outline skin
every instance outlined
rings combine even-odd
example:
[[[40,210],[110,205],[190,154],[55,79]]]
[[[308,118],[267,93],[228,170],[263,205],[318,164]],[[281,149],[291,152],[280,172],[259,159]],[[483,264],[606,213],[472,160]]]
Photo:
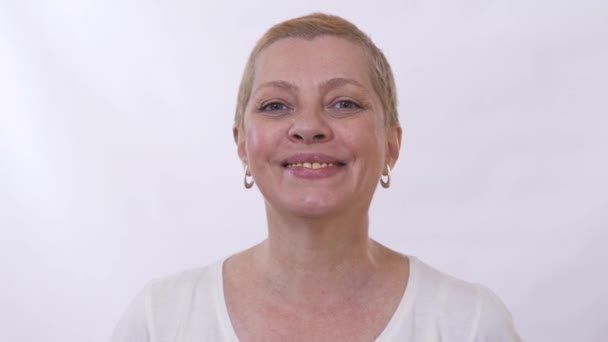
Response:
[[[311,40],[289,38],[277,41],[263,50],[256,61],[252,96],[246,108],[242,127],[233,128],[240,160],[247,165],[265,199],[268,225],[268,238],[261,243],[228,259],[224,265],[224,285],[226,303],[235,332],[241,341],[317,340],[371,341],[380,334],[394,313],[406,287],[409,271],[408,259],[370,239],[368,233],[370,203],[386,163],[393,167],[398,158],[402,130],[397,126],[387,127],[384,123],[381,103],[372,86],[366,53],[360,46],[344,39],[330,36],[322,36]],[[286,164],[290,161],[300,160],[321,155],[337,164],[317,171]]]

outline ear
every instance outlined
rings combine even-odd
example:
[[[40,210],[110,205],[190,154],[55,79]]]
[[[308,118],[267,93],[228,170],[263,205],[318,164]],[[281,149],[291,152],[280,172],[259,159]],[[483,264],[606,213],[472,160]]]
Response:
[[[392,170],[399,157],[401,143],[402,141],[402,129],[399,124],[391,125],[387,130],[387,142],[386,161],[391,167]]]
[[[235,143],[237,146],[237,151],[239,158],[242,162],[243,164],[247,164],[247,156],[245,146],[245,133],[244,135],[242,124],[240,127],[235,125],[234,127],[233,125],[233,136]]]

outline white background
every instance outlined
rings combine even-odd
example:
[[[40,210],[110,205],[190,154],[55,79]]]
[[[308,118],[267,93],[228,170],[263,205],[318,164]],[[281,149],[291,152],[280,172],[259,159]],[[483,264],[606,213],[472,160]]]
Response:
[[[604,1],[515,0],[341,1],[306,1],[220,2],[155,0],[87,1],[0,0],[0,341],[105,341],[131,298],[149,279],[208,263],[260,241],[265,235],[265,218],[260,194],[242,188],[242,171],[230,133],[237,89],[247,55],[258,37],[274,23],[318,10],[342,15],[366,31],[385,52],[395,71],[405,140],[390,190],[378,189],[372,210],[372,236],[390,247],[419,258],[453,275],[484,284],[496,291],[512,312],[518,329],[525,341],[608,341],[608,137],[608,4]]]

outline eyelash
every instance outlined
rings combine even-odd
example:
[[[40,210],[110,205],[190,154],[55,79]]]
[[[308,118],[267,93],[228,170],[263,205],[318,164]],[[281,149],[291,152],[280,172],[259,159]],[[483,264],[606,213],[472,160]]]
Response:
[[[332,106],[333,108],[340,109],[344,109],[348,110],[353,109],[361,109],[364,107],[354,101],[350,100],[338,100],[340,101],[336,101]],[[339,104],[347,104],[353,106],[355,107],[353,108],[336,108],[336,104],[337,106]]]
[[[273,101],[271,102],[262,104],[258,109],[258,111],[263,112],[272,112],[270,113],[277,112],[287,111],[291,108],[288,106],[283,103],[277,101]],[[279,109],[272,109],[269,107],[273,106],[276,106],[277,105],[283,107]]]
[[[345,99],[333,102],[329,107],[331,109],[343,112],[347,112],[358,111],[364,109],[364,105],[362,105],[352,100]],[[257,109],[260,112],[275,114],[283,113],[292,110],[289,106],[279,101],[272,101],[270,102],[261,104]],[[343,105],[351,106],[344,108],[339,105],[345,106]],[[278,108],[271,108],[273,107],[280,107]]]

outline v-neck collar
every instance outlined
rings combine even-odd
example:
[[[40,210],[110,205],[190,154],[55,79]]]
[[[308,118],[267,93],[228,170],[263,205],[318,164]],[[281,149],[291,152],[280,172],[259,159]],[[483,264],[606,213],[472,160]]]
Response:
[[[411,310],[416,294],[419,274],[418,270],[419,262],[414,256],[406,256],[409,261],[409,272],[408,281],[399,303],[393,315],[379,336],[377,337],[376,342],[381,342],[390,341],[394,333],[398,328],[399,324],[403,321],[403,317]],[[223,268],[225,261],[230,257],[226,257],[215,264],[214,268],[214,292],[215,304],[221,326],[220,328],[226,341],[233,342],[239,342],[239,340],[233,326],[229,315],[225,297],[224,286]]]

